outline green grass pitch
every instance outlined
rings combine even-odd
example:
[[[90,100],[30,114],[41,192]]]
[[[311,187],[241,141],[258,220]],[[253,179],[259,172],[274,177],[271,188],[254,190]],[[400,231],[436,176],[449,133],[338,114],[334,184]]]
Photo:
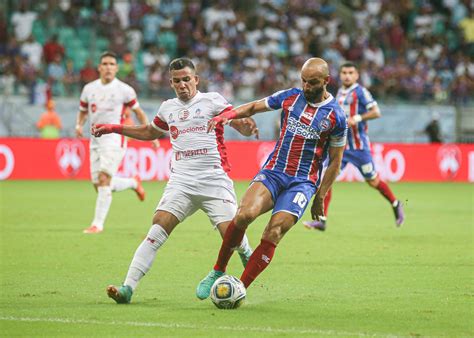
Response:
[[[117,305],[105,295],[105,286],[122,282],[134,252],[148,230],[154,209],[163,191],[164,183],[146,182],[147,200],[141,204],[132,191],[115,194],[104,234],[86,235],[81,232],[90,222],[94,210],[95,194],[89,182],[58,182],[0,181],[0,263],[1,274],[0,305],[0,337],[19,336],[191,336],[214,337],[309,336],[474,336],[473,184],[400,183],[391,185],[395,193],[404,200],[407,220],[402,228],[395,228],[391,207],[378,193],[362,183],[336,183],[327,231],[323,233],[305,229],[300,222],[289,232],[277,249],[272,263],[248,290],[246,303],[238,310],[218,310],[209,300],[199,301],[195,296],[195,286],[214,264],[221,239],[202,212],[197,213],[178,226],[168,242],[159,251],[152,269],[139,286],[130,305]],[[268,214],[260,217],[248,230],[251,245],[255,247],[269,218]],[[243,269],[236,254],[229,265],[228,272],[239,277]],[[236,187],[239,196],[243,195],[247,182],[237,182]]]

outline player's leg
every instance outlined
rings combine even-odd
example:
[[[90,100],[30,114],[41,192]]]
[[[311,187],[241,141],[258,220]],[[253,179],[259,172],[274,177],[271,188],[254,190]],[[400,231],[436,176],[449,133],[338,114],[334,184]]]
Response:
[[[384,198],[389,201],[392,207],[394,214],[397,226],[401,226],[403,224],[405,217],[404,215],[403,204],[400,200],[397,199],[390,188],[387,183],[380,179],[378,175],[375,178],[367,180],[367,183],[373,188],[379,191]]]
[[[105,221],[109,211],[112,200],[111,178],[115,175],[122,160],[125,152],[125,150],[121,148],[115,149],[107,149],[98,148],[94,149],[91,149],[91,174],[93,182],[96,185],[98,194],[97,195],[94,218],[90,227],[84,230],[84,233],[97,233],[103,231]]]
[[[151,267],[155,259],[158,250],[167,240],[170,234],[179,222],[178,218],[169,212],[158,210],[153,219],[153,224],[149,230],[146,237],[136,250],[130,265],[123,285],[119,287],[113,285],[107,286],[107,293],[109,297],[113,299],[118,303],[130,303],[132,295],[139,282]]]
[[[272,216],[269,223],[265,229],[260,243],[256,248],[249,261],[240,279],[246,288],[254,281],[257,277],[270,263],[273,257],[276,248],[278,244],[283,237],[291,228],[297,222],[298,218],[294,215],[284,212],[278,212]]]
[[[394,212],[395,217],[396,221],[396,225],[399,226],[404,222],[404,215],[403,206],[401,202],[395,196],[390,188],[387,183],[380,179],[379,175],[376,171],[370,152],[366,151],[358,151],[357,157],[354,161],[354,163],[368,184],[373,188],[379,191],[382,196],[390,203]]]
[[[125,178],[116,176],[112,177],[111,186],[112,192],[118,192],[129,189],[133,189],[136,193],[139,200],[144,202],[145,196],[145,191],[141,183],[141,180],[138,174],[132,178]]]
[[[112,285],[107,288],[107,294],[118,303],[129,303],[133,292],[136,288],[138,283],[149,270],[154,262],[157,252],[160,248],[167,240],[174,228],[188,216],[195,212],[197,208],[193,204],[190,196],[184,192],[172,188],[172,186],[168,185],[158,206],[155,214],[153,218],[153,223],[146,237],[139,246],[136,251],[130,265],[124,283],[120,288]]]
[[[229,260],[235,248],[239,246],[244,237],[246,228],[255,218],[273,208],[273,199],[272,194],[265,184],[260,181],[254,181],[247,190],[243,197],[240,205],[234,218],[227,227],[215,266],[203,280],[201,280],[197,287],[196,294],[199,299],[205,299],[209,296],[211,287],[215,280],[224,274]]]
[[[281,192],[276,201],[272,216],[269,223],[265,229],[261,239],[260,245],[256,248],[249,261],[241,277],[241,279],[246,288],[252,283],[255,279],[270,263],[274,254],[276,247],[283,237],[299,219],[303,214],[316,189],[314,183],[306,181],[295,184],[299,179],[293,179],[293,184],[289,185],[289,188]]]

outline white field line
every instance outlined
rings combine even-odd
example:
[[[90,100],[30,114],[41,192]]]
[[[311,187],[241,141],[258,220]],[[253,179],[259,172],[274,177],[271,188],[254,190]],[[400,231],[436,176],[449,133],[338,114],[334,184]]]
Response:
[[[348,336],[371,337],[398,337],[398,335],[390,334],[351,332],[332,330],[309,329],[291,328],[254,327],[235,326],[217,326],[171,323],[149,322],[119,321],[106,321],[82,319],[58,318],[52,318],[4,316],[0,316],[0,321],[33,322],[58,323],[71,324],[104,325],[139,327],[154,327],[172,329],[210,330],[216,330],[240,332],[275,333],[276,334],[315,334],[331,336]]]

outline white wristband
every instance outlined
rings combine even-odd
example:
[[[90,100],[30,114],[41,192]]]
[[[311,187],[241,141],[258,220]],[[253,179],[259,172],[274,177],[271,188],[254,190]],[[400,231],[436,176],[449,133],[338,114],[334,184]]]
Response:
[[[362,121],[362,116],[359,114],[355,114],[357,115],[352,116],[353,120],[358,123]]]

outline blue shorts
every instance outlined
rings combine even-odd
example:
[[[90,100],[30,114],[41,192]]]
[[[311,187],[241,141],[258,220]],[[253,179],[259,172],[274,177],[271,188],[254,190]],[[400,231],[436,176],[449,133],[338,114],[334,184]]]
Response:
[[[274,204],[274,206],[272,214],[282,211],[289,213],[300,219],[304,212],[309,202],[316,191],[316,187],[314,183],[306,179],[290,176],[284,173],[263,169],[254,177],[253,182],[262,182],[271,193]]]
[[[365,180],[371,180],[376,178],[377,174],[370,151],[360,150],[345,150],[343,156],[341,167],[341,172],[345,167],[349,163],[353,164],[359,171],[361,173]]]

